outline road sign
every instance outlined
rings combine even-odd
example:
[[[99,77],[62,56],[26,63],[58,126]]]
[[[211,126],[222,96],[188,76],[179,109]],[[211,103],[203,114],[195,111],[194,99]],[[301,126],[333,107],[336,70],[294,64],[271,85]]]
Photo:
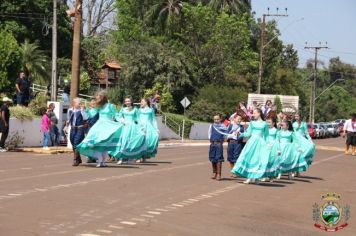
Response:
[[[191,103],[187,97],[185,97],[181,100],[180,104],[181,103],[184,108],[187,108]]]

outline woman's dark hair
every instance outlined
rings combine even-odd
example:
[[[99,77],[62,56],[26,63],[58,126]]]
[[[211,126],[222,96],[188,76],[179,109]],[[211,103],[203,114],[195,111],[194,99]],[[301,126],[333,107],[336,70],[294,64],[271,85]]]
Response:
[[[142,98],[142,100],[145,100],[147,104],[148,107],[151,107],[151,104],[150,99],[146,98]]]
[[[266,106],[269,102],[272,106],[272,101],[271,100],[267,100],[265,104]]]
[[[267,120],[271,120],[272,122],[273,123],[274,123],[273,127],[276,128],[277,128],[277,119],[274,115],[273,117],[269,117],[265,119]]]
[[[293,127],[291,121],[286,119],[285,118],[282,122],[287,124],[288,128],[289,131],[293,131]]]
[[[131,103],[131,106],[133,106],[133,101],[131,96],[127,96],[124,98],[123,105],[125,105],[126,107],[125,101],[126,99],[130,99]]]
[[[265,121],[265,118],[261,109],[260,108],[256,108],[253,110],[255,110],[259,113],[262,120]]]

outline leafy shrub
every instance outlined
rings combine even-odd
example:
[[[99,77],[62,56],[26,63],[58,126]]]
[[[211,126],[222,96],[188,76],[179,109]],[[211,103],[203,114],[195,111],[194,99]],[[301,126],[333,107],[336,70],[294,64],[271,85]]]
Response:
[[[123,96],[121,89],[118,87],[114,87],[112,88],[108,88],[107,93],[107,97],[110,103],[117,104],[122,104]]]
[[[31,108],[19,106],[13,106],[15,107],[10,107],[10,113],[11,117],[14,117],[18,119],[23,121],[24,120],[31,120],[36,117],[36,116],[31,109]]]
[[[37,93],[37,94],[31,101],[28,106],[31,110],[34,115],[41,116],[43,115],[47,108],[47,99],[45,93]]]
[[[281,112],[282,110],[282,105],[281,100],[279,96],[276,96],[274,100],[274,105],[276,106],[276,110],[277,114]]]
[[[173,101],[173,97],[171,93],[168,89],[167,86],[163,86],[161,83],[157,83],[150,89],[146,89],[145,92],[144,96],[147,98],[150,98],[154,96],[157,90],[158,92],[159,90],[161,96],[160,101],[161,110],[165,112],[172,112],[174,109]]]
[[[211,122],[212,118],[213,115],[218,113],[224,116],[226,115],[218,105],[209,102],[203,99],[197,101],[192,103],[191,107],[187,110],[187,113],[186,113],[189,118],[194,120],[207,122]]]

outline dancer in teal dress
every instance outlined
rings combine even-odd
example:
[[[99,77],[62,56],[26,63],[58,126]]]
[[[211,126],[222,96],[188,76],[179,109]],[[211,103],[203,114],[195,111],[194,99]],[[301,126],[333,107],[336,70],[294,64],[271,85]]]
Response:
[[[106,165],[105,160],[108,154],[108,151],[115,151],[119,143],[123,126],[120,122],[115,122],[115,116],[117,115],[117,111],[114,105],[108,102],[105,92],[99,92],[96,96],[97,111],[99,114],[99,118],[98,120],[89,131],[87,135],[83,141],[77,147],[80,153],[85,156],[94,157],[98,159],[97,167],[105,167]],[[92,115],[95,115],[94,111]]]
[[[120,165],[123,161],[134,160],[140,159],[145,153],[145,138],[144,133],[142,127],[138,123],[138,108],[134,107],[131,98],[127,97],[124,102],[126,106],[122,108],[117,116],[118,120],[124,125],[121,136],[120,144],[114,152],[108,152],[118,160],[117,164]]]
[[[269,154],[269,160],[267,165],[270,173],[270,176],[277,177],[279,173],[280,170],[279,165],[281,160],[279,159],[281,158],[280,153],[279,143],[277,140],[277,135],[279,131],[277,128],[277,118],[275,112],[271,111],[266,119],[266,123],[267,122],[269,126],[269,130],[267,138],[267,146]],[[272,182],[273,181],[273,177],[268,179]],[[263,182],[266,179],[262,179]]]
[[[155,115],[154,110],[150,107],[150,103],[149,99],[143,98],[141,101],[141,107],[139,110],[139,117],[138,122],[141,126],[143,131],[145,134],[145,151],[143,155],[142,154],[142,159],[137,161],[138,162],[145,162],[146,159],[155,157],[157,153],[158,144],[159,138],[159,132]]]
[[[293,124],[293,129],[295,133],[296,138],[296,142],[299,150],[302,152],[302,156],[306,161],[308,165],[309,166],[310,166],[313,160],[315,153],[315,145],[312,140],[308,132],[307,125],[306,123],[302,121],[302,118],[300,114],[296,114],[295,116],[295,120],[296,120]]]
[[[279,142],[281,154],[280,171],[282,173],[288,173],[289,180],[294,177],[294,172],[298,172],[306,170],[308,166],[305,160],[300,151],[296,142],[296,136],[293,130],[291,122],[288,120],[283,120],[281,123],[281,129],[278,133],[277,138]]]
[[[86,109],[86,113],[87,113],[89,118],[88,119],[87,124],[88,122],[88,127],[86,131],[86,135],[87,134],[92,126],[96,123],[99,118],[99,114],[96,108],[96,104],[95,99],[92,99],[89,105],[89,108]],[[96,158],[94,157],[87,156],[87,163],[96,163]]]
[[[266,140],[268,136],[268,124],[264,121],[261,109],[256,108],[253,112],[254,121],[251,121],[247,130],[247,132],[242,133],[240,137],[247,137],[249,138],[236,163],[234,167],[231,171],[233,174],[242,176],[248,179],[244,183],[248,184],[254,182],[258,183],[260,178],[269,177],[273,177],[274,173],[269,171],[268,166],[269,157],[269,153]]]

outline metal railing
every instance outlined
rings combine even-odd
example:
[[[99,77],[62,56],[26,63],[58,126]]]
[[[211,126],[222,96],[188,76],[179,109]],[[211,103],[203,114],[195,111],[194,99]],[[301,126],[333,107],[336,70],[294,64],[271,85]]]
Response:
[[[179,123],[174,120],[166,115],[167,114],[162,113],[162,117],[163,117],[162,121],[164,125],[165,125],[169,128],[180,137],[182,142],[184,141],[184,134],[185,124],[185,120],[182,121],[182,124]]]
[[[45,86],[33,83],[32,86],[32,91],[35,92],[47,92],[47,87]],[[88,100],[89,100],[93,98],[93,96],[85,94],[80,94],[79,92],[78,97]],[[63,92],[63,89],[58,89],[57,94],[58,96],[62,96]]]

